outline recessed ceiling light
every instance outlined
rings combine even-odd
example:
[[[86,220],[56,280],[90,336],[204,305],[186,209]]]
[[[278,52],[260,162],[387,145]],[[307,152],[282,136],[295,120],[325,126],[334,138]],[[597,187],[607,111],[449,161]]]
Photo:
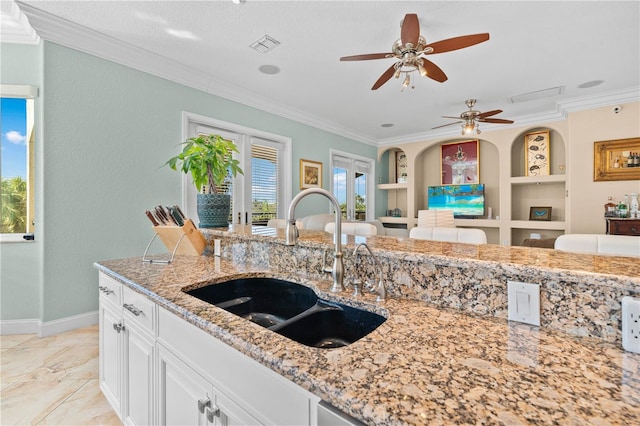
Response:
[[[276,74],[280,72],[280,70],[277,66],[273,65],[263,65],[259,67],[259,71],[265,74],[272,75]]]
[[[605,81],[603,80],[593,80],[581,84],[576,87],[581,88],[589,88],[597,86],[603,83]]]
[[[380,125],[382,126],[380,127],[390,128],[388,127],[392,127],[395,125],[392,123],[385,123]]]

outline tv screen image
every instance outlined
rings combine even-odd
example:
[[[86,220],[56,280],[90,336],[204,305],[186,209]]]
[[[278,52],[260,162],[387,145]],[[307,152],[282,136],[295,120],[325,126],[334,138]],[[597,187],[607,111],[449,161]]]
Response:
[[[465,184],[461,185],[428,186],[428,208],[435,210],[453,210],[454,217],[459,218],[474,218],[483,216],[485,208],[484,184]]]

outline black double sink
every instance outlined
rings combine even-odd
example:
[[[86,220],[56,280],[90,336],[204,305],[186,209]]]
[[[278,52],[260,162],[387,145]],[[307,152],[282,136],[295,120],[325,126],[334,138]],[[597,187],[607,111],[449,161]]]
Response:
[[[185,292],[188,294],[262,326],[299,343],[312,347],[325,348],[334,348],[346,346],[369,334],[384,322],[386,318],[375,313],[319,298],[312,289],[298,283],[272,278],[259,277],[238,279],[208,285]]]

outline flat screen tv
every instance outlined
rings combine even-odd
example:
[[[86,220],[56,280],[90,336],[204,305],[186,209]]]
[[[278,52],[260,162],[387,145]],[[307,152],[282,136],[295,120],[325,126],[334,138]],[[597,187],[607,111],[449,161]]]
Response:
[[[428,209],[453,210],[454,218],[475,218],[484,216],[485,207],[484,184],[465,184],[461,185],[428,186]]]

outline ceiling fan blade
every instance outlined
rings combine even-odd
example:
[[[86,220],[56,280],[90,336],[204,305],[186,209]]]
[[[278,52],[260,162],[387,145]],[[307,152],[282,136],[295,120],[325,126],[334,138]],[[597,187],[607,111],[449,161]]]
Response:
[[[371,90],[375,90],[382,86],[385,83],[393,76],[396,70],[395,68],[395,64],[385,71],[372,87]]]
[[[464,121],[460,121],[452,123],[451,123],[435,127],[431,128],[434,129],[440,128],[448,126],[462,123]]]
[[[482,33],[480,34],[476,34],[456,37],[435,42],[427,45],[425,48],[431,47],[433,50],[430,54],[442,53],[468,47],[489,40],[489,33]]]
[[[408,43],[412,43],[413,47],[417,47],[420,34],[419,22],[417,14],[406,14],[402,24],[401,31],[401,40],[404,46]]]
[[[341,56],[340,61],[353,61],[366,60],[381,59],[390,57],[394,57],[392,53],[374,53],[372,54],[365,54],[349,56],[342,57]]]
[[[442,83],[448,79],[446,75],[437,65],[430,61],[425,58],[421,58],[423,65],[427,72],[427,77],[428,77]]]
[[[484,118],[482,119],[478,119],[478,121],[486,123],[505,124],[511,124],[515,122],[512,120],[503,119],[493,118]]]
[[[499,110],[494,110],[478,114],[477,117],[478,118],[484,118],[499,114],[500,113],[504,111],[497,109]]]

